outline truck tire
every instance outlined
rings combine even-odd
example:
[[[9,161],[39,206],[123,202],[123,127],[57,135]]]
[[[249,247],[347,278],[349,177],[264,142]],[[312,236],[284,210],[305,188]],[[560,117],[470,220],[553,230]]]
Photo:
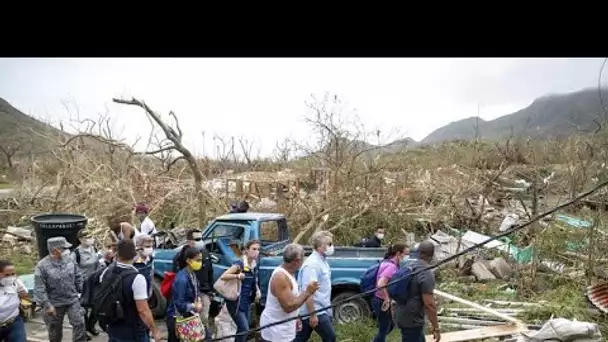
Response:
[[[167,305],[167,300],[162,295],[160,291],[160,279],[155,277],[152,286],[152,294],[148,302],[153,315],[154,319],[161,319],[165,317]]]
[[[363,318],[372,318],[372,311],[370,306],[365,297],[357,297],[357,298],[341,304],[333,308],[333,315],[336,321],[340,324],[357,321]],[[349,292],[351,291],[341,293],[335,296],[332,301],[332,304],[353,296],[359,294],[356,292]]]

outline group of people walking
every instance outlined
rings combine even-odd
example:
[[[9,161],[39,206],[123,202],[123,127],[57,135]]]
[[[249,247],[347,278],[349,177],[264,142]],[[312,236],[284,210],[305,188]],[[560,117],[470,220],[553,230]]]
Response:
[[[63,341],[63,325],[66,315],[72,328],[72,341],[85,342],[100,333],[96,328],[97,322],[108,333],[110,341],[148,341],[137,336],[150,335],[160,340],[160,332],[156,327],[147,301],[151,293],[153,240],[151,236],[155,231],[154,223],[148,217],[149,207],[142,203],[137,205],[135,212],[140,219],[143,234],[128,224],[120,225],[123,234],[117,236],[105,246],[106,250],[102,253],[95,248],[95,239],[85,230],[78,231],[79,246],[75,247],[62,236],[49,238],[46,242],[48,254],[39,261],[34,270],[34,300],[37,306],[41,308],[43,320],[46,326],[50,342]],[[8,260],[0,260],[0,341],[13,342],[26,342],[25,328],[21,312],[21,298],[28,298],[24,284],[18,279],[12,262]],[[122,304],[117,313],[122,318],[116,321],[97,308],[100,299],[106,303],[117,298]],[[105,292],[105,298],[97,289],[112,289]]]
[[[110,342],[137,342],[160,341],[161,333],[154,320],[148,301],[152,294],[154,242],[152,234],[157,229],[147,216],[149,208],[139,204],[136,210],[142,224],[140,230],[123,221],[109,226],[115,236],[103,253],[96,250],[93,239],[85,230],[78,233],[80,245],[70,252],[72,245],[63,237],[54,237],[47,240],[49,254],[36,264],[34,296],[37,305],[41,307],[50,342],[62,341],[63,322],[66,315],[73,329],[73,342],[83,342],[100,333],[95,328],[97,324],[108,334]],[[186,322],[200,320],[203,327],[200,337],[202,341],[212,341],[213,319],[221,310],[226,310],[236,326],[236,342],[245,342],[250,328],[250,305],[260,299],[258,258],[261,246],[260,241],[250,240],[242,247],[242,255],[219,277],[225,284],[238,282],[238,297],[224,296],[225,308],[212,299],[214,291],[222,293],[223,288],[214,288],[214,277],[211,259],[202,242],[202,231],[194,229],[187,232],[187,242],[173,260],[174,276],[167,299],[166,322],[169,342],[179,342],[180,329]],[[333,235],[327,231],[319,231],[312,235],[313,252],[305,259],[303,246],[289,243],[283,250],[283,263],[273,271],[269,281],[265,306],[260,318],[260,326],[268,326],[261,331],[261,338],[266,342],[308,341],[315,331],[324,342],[336,342],[331,305],[332,294],[331,271],[326,258],[334,254]],[[436,309],[433,294],[435,283],[433,272],[425,270],[434,255],[434,245],[427,241],[418,246],[419,258],[409,263],[414,272],[422,270],[413,277],[407,300],[395,302],[384,288],[399,268],[408,251],[405,244],[391,245],[377,272],[376,285],[380,287],[370,300],[379,326],[373,342],[383,342],[396,325],[400,329],[403,342],[424,342],[425,315],[430,320],[436,342],[440,340]],[[0,261],[0,341],[25,342],[24,322],[19,315],[19,297],[27,296],[24,286],[15,278],[15,269],[9,261]],[[382,240],[382,232],[375,235]]]
[[[262,313],[260,325],[264,326],[290,319],[294,320],[265,328],[261,332],[262,339],[269,342],[288,341],[303,342],[309,340],[313,331],[319,335],[323,342],[336,342],[336,335],[332,322],[331,297],[331,271],[326,258],[334,253],[333,237],[331,233],[326,231],[320,231],[312,235],[313,252],[305,261],[303,247],[294,243],[286,246],[283,252],[283,264],[274,270],[270,279],[265,309]],[[386,287],[399,269],[402,261],[409,253],[406,244],[397,244],[389,246],[386,255],[378,268],[375,285],[378,289],[371,300],[377,323],[378,330],[373,342],[385,342],[388,334],[397,326],[400,330],[403,342],[424,342],[425,315],[431,324],[435,342],[440,342],[440,337],[436,306],[433,296],[435,281],[432,271],[426,269],[434,256],[434,243],[425,240],[417,246],[419,257],[409,263],[413,274],[408,294],[395,301],[389,297]],[[302,321],[294,319],[299,315],[306,317]],[[297,279],[293,276],[299,270]]]

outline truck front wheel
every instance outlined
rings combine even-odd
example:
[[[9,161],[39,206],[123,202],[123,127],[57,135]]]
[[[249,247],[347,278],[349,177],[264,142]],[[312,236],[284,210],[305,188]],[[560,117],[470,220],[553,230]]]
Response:
[[[363,318],[372,318],[372,312],[367,300],[363,297],[356,297],[356,298],[340,304],[333,309],[333,315],[336,321],[340,324],[357,321]],[[357,292],[344,292],[335,296],[331,304],[340,302],[350,297],[357,295]]]

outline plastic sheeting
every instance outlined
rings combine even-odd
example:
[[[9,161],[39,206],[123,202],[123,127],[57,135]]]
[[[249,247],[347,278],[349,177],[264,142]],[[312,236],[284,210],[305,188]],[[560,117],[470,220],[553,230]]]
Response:
[[[499,232],[504,232],[510,229],[519,224],[519,219],[520,221],[519,215],[512,213],[505,216],[499,228]]]
[[[431,240],[435,246],[435,260],[439,261],[443,260],[459,252],[465,248],[461,245],[459,249],[459,244],[458,239],[440,230],[438,230],[435,234],[431,236]]]
[[[556,220],[563,222],[573,227],[578,228],[588,228],[592,227],[592,223],[590,222],[589,221],[563,214],[560,214],[556,216]]]
[[[518,342],[529,342],[552,341],[585,342],[600,342],[603,340],[598,325],[594,323],[575,321],[562,318],[558,318],[550,320],[543,325],[540,330],[529,333],[522,333],[522,336],[518,340]]]

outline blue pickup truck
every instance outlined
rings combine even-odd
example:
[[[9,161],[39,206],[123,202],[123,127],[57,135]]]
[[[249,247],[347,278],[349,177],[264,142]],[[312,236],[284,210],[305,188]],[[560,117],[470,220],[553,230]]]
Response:
[[[205,247],[210,253],[214,269],[214,281],[218,279],[225,270],[241,255],[239,246],[253,239],[261,241],[261,250],[259,264],[260,289],[262,294],[260,305],[264,305],[270,277],[273,270],[282,263],[281,253],[284,247],[291,241],[289,234],[287,221],[284,215],[267,213],[236,213],[220,216],[213,220],[203,231],[203,240],[200,247]],[[336,247],[334,255],[328,258],[328,262],[332,270],[332,301],[340,301],[360,292],[359,285],[361,275],[372,265],[382,259],[386,250],[381,248]],[[156,249],[155,254],[155,283],[153,287],[153,295],[149,302],[155,318],[162,318],[166,310],[166,300],[160,293],[160,283],[166,271],[171,271],[173,258],[184,245],[169,249]],[[363,298],[358,298],[342,304],[334,309],[334,316],[340,322],[353,321],[372,314],[369,302]],[[31,294],[33,290],[33,273],[20,276]],[[304,245],[306,257],[312,252],[312,247]]]
[[[253,239],[261,241],[261,250],[259,264],[260,289],[262,294],[260,305],[264,305],[270,277],[273,270],[282,263],[281,251],[290,241],[288,226],[284,215],[265,213],[235,213],[221,216],[212,221],[203,231],[203,242],[211,257],[214,269],[214,282],[241,254],[239,248],[243,243]],[[337,247],[333,256],[328,258],[328,262],[332,270],[332,293],[333,301],[342,300],[360,292],[359,287],[360,278],[364,271],[377,262],[384,256],[385,248]],[[347,322],[371,315],[371,309],[369,303],[365,299],[359,298],[341,305],[334,309],[334,315],[339,322]],[[155,255],[155,271],[158,285],[165,271],[171,271],[173,258],[182,246],[176,248],[156,250]],[[155,295],[157,302],[153,304],[155,316],[159,317],[166,306],[164,298],[159,295]],[[305,254],[309,255],[312,251],[311,247],[305,245]]]

